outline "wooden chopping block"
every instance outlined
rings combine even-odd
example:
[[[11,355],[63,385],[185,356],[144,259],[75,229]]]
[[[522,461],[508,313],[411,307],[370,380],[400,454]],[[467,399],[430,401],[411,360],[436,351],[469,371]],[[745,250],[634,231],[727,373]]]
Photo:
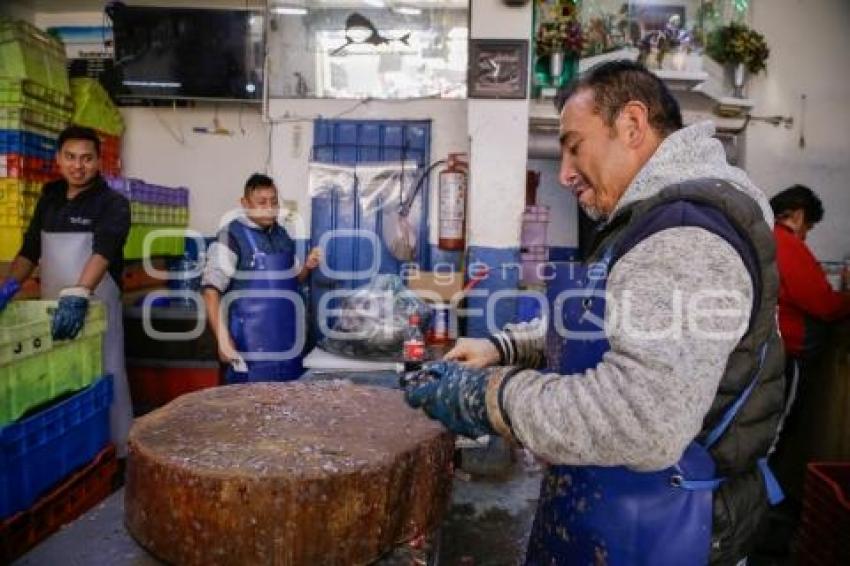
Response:
[[[127,528],[135,539],[159,558],[174,564],[215,564],[350,565],[370,563],[400,543],[436,529],[449,503],[453,436],[436,423],[406,405],[400,391],[333,381],[309,383],[254,383],[207,389],[180,397],[168,405],[137,420],[130,433],[125,503]]]

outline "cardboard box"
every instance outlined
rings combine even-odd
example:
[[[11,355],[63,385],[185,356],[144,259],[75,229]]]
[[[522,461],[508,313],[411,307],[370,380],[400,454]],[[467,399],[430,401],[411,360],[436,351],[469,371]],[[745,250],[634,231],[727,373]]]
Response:
[[[406,281],[407,287],[415,292],[424,300],[428,302],[440,302],[451,303],[458,300],[463,292],[464,276],[463,272],[427,272],[420,271],[408,274]]]

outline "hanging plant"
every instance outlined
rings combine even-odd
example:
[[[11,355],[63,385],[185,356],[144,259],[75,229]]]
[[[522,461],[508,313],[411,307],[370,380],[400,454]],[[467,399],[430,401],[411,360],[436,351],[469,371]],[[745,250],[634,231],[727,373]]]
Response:
[[[743,24],[733,22],[726,26],[718,28],[709,34],[706,50],[707,54],[718,63],[735,65],[743,64],[751,74],[756,74],[765,69],[770,51],[762,34]]]

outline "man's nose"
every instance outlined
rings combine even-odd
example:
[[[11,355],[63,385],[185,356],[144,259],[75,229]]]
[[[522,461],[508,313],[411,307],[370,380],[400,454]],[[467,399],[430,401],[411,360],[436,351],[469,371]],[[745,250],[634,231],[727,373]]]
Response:
[[[559,180],[562,185],[568,187],[577,183],[581,178],[581,176],[573,164],[571,159],[567,155],[563,155],[561,162],[561,165],[559,173]]]

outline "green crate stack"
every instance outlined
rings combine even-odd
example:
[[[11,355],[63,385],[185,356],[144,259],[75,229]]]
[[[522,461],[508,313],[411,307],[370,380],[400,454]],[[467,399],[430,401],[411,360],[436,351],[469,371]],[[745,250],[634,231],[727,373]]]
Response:
[[[59,40],[24,21],[14,21],[7,18],[0,18],[0,77],[27,79],[63,94],[70,95],[70,87],[66,67],[66,59],[63,44]]]
[[[106,307],[100,302],[92,301],[81,333],[74,340],[52,341],[50,329],[52,316],[57,306],[57,301],[12,301],[0,315],[0,427],[16,420],[32,409],[50,402],[63,394],[81,389],[91,384],[103,374],[102,355],[102,342],[106,327]]]
[[[63,45],[60,41],[26,22],[0,18],[0,129],[5,132],[4,142],[0,157],[3,166],[0,172],[0,261],[10,261],[19,250],[23,232],[30,220],[32,207],[43,182],[52,177],[52,149],[16,141],[29,134],[11,135],[19,131],[46,138],[45,143],[55,141],[62,129],[68,125],[73,110]]]

